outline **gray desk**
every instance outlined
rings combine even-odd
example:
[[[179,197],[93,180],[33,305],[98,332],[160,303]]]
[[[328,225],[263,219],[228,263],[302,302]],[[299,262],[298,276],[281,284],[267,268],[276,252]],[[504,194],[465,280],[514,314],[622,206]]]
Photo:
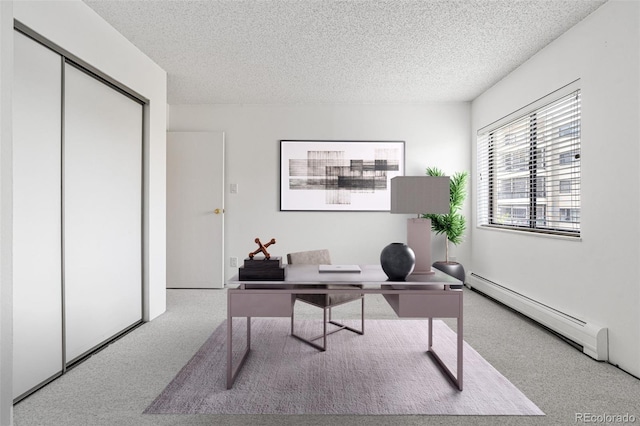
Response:
[[[382,294],[399,317],[428,318],[428,347],[427,351],[460,391],[463,387],[463,290],[450,287],[461,285],[460,281],[437,270],[431,275],[413,275],[403,282],[389,282],[386,276],[379,265],[360,265],[362,272],[358,273],[346,272],[318,272],[318,265],[286,265],[285,281],[240,281],[237,274],[227,282],[227,389],[231,388],[250,351],[251,343],[251,317],[291,317],[293,310],[294,294],[308,293],[317,294],[331,293]],[[433,349],[432,318],[457,318],[457,371],[455,376]],[[241,359],[234,368],[233,361],[232,317],[246,317],[246,345]],[[300,287],[319,284],[332,284],[332,289],[313,288],[305,289]],[[346,287],[355,284],[362,285],[362,288]],[[335,288],[336,285],[345,285],[345,288]]]

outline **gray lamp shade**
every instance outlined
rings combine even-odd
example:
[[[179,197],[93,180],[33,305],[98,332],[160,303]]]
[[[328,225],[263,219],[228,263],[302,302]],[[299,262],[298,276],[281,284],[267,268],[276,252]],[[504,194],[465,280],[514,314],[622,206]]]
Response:
[[[445,214],[449,213],[449,204],[450,190],[449,177],[443,176],[399,176],[391,179],[391,213],[408,214]]]

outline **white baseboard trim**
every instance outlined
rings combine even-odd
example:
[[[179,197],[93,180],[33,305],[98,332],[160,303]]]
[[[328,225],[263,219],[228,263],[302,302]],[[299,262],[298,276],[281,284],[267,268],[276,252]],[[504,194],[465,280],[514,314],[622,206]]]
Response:
[[[467,286],[475,289],[517,311],[581,346],[585,354],[599,361],[608,361],[608,328],[581,320],[527,297],[472,272],[467,277]]]

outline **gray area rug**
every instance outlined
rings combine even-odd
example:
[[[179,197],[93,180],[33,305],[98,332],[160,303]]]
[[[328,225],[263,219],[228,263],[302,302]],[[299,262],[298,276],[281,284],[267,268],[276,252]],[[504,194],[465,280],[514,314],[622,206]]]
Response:
[[[330,336],[326,353],[319,352],[289,335],[290,320],[286,318],[271,319],[257,318],[252,320],[252,350],[232,389],[226,390],[226,321],[221,324],[152,404],[145,410],[145,414],[351,414],[374,415],[545,415],[540,409],[466,343],[464,347],[464,390],[460,393],[450,382],[427,353],[428,322],[424,320],[366,320],[365,335],[358,335],[344,330]],[[452,368],[455,364],[455,334],[443,321],[434,320],[434,349]],[[245,340],[246,322],[242,319],[234,319],[234,351],[238,357]],[[295,331],[305,336],[316,336],[321,330],[321,321],[298,320]]]

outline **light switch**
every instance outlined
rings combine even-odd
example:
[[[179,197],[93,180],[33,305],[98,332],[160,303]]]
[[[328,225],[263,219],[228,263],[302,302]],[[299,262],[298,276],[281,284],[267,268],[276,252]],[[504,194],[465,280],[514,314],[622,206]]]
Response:
[[[233,194],[237,194],[238,192],[238,185],[234,183],[230,184],[230,193]]]

